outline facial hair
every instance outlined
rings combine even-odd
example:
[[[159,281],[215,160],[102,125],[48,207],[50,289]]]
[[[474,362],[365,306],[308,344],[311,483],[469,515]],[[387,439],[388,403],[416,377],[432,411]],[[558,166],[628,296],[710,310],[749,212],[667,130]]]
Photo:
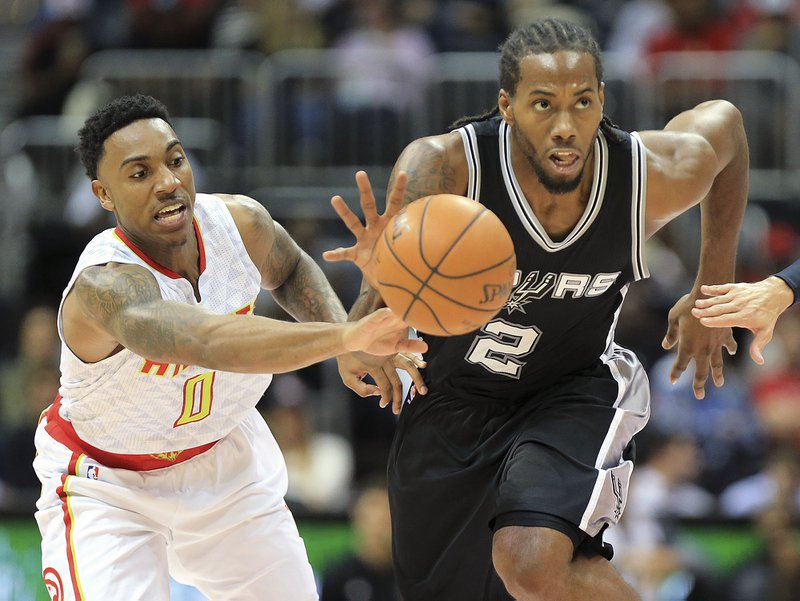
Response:
[[[522,153],[536,174],[539,180],[548,192],[555,195],[560,195],[572,192],[578,188],[582,181],[583,173],[583,169],[572,179],[557,179],[549,175],[538,158],[538,152],[533,144],[521,131],[515,122],[512,126],[512,132]],[[590,148],[590,154],[593,150],[593,144]]]

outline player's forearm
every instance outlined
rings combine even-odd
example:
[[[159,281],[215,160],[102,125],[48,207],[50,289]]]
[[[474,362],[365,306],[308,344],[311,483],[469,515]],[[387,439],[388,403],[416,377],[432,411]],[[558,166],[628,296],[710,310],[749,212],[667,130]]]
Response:
[[[116,328],[115,334],[125,347],[142,356],[155,361],[201,366],[209,369],[248,373],[280,373],[301,368],[346,352],[344,342],[345,324],[314,323],[295,323],[255,316],[217,315],[198,308],[174,302],[159,301],[126,311],[124,318]]]
[[[701,215],[702,233],[699,268],[696,280],[696,289],[701,284],[713,284],[732,281],[735,275],[735,262],[739,233],[747,201],[749,181],[749,150],[741,116],[738,111],[728,108],[721,118],[716,132],[710,136],[718,157],[725,162],[715,179],[710,192],[701,203]]]
[[[355,321],[386,305],[378,291],[371,287],[368,282],[364,279],[358,296],[354,302],[348,314],[348,321]]]
[[[296,267],[280,287],[272,291],[273,296],[278,304],[297,320],[303,322],[344,322],[347,318],[347,314],[341,302],[320,267],[304,253]]]

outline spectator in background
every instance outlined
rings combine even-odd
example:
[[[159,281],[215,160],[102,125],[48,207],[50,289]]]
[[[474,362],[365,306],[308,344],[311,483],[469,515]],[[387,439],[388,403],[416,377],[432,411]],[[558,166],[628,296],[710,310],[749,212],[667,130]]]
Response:
[[[720,494],[719,505],[721,513],[726,517],[741,518],[753,518],[777,503],[783,503],[792,516],[800,517],[800,458],[794,449],[777,447],[769,455],[762,470],[755,474],[733,483]]]
[[[629,77],[633,77],[641,70],[646,68],[643,61],[649,44],[652,38],[673,25],[674,14],[666,0],[631,0],[623,4],[612,23],[608,38],[604,49],[615,54],[616,63],[619,69]]]
[[[654,33],[647,45],[647,51],[654,59],[657,66],[657,56],[660,52],[709,50],[716,51],[734,50],[740,42],[744,33],[752,23],[756,12],[745,3],[736,3],[729,7],[720,8],[713,0],[665,0],[672,13],[671,26]]]
[[[86,0],[81,2],[67,3],[49,2],[44,5],[40,22],[34,29],[24,48],[19,73],[22,82],[19,102],[15,111],[16,118],[34,115],[60,115],[64,102],[77,81],[82,63],[92,50],[86,28],[86,20],[92,4]]]
[[[767,435],[773,443],[795,449],[796,452],[800,452],[800,411],[798,407],[800,396],[800,313],[792,310],[785,312],[775,339],[776,346],[772,350],[772,355],[775,359],[766,370],[753,375],[753,403],[761,423]]]
[[[39,484],[31,465],[35,453],[33,438],[40,414],[53,400],[58,392],[59,380],[58,362],[59,342],[56,326],[56,314],[51,306],[33,306],[23,315],[19,327],[16,357],[0,369],[0,510],[28,515],[35,509],[35,502],[39,492]]]
[[[739,45],[741,49],[763,50],[784,53],[800,61],[800,4],[792,0],[748,0],[749,4],[756,13],[754,20],[750,27],[741,38]]]
[[[696,440],[690,435],[660,431],[652,427],[636,436],[638,469],[631,481],[628,503],[618,529],[609,531],[609,541],[615,544],[615,562],[623,575],[641,595],[643,601],[654,601],[665,599],[672,601],[707,601],[720,598],[716,595],[718,585],[714,582],[705,559],[692,551],[682,547],[676,537],[676,521],[682,518],[697,518],[710,516],[715,507],[714,497],[695,483],[700,471],[700,455]]]
[[[589,12],[576,7],[570,4],[556,0],[507,0],[505,9],[508,26],[512,29],[543,18],[552,17],[574,22],[591,30],[596,29],[596,23]]]
[[[321,601],[399,601],[392,568],[391,549],[391,525],[388,495],[385,483],[374,480],[367,483],[359,494],[352,511],[351,521],[355,536],[355,547],[352,553],[340,559],[326,570],[322,579]]]
[[[439,52],[485,51],[494,52],[509,32],[505,9],[506,2],[502,0],[436,0],[428,25],[428,29]]]
[[[431,38],[422,28],[406,25],[401,4],[390,0],[355,0],[355,25],[334,40],[334,69],[336,75],[334,129],[336,156],[347,164],[390,164],[408,140],[398,136],[398,129],[403,121],[408,119],[411,110],[421,105],[432,67],[431,59],[435,49]]]
[[[130,17],[130,36],[129,43],[132,48],[208,48],[211,44],[211,38],[214,22],[225,0],[128,0],[128,9]]]
[[[16,424],[4,424],[0,430],[0,487],[8,491],[8,497],[4,500],[0,494],[0,509],[16,514],[23,514],[29,517],[35,510],[35,503],[40,491],[40,484],[32,467],[32,462],[36,453],[34,442],[34,435],[38,422],[38,417],[53,401],[58,392],[59,384],[59,371],[57,365],[41,364],[31,371],[20,396],[12,400],[27,412],[28,418]]]
[[[297,48],[323,48],[326,43],[322,20],[326,10],[337,0],[234,0],[225,4],[220,11],[214,24],[212,38],[212,44],[216,47],[223,47],[259,50],[269,55],[282,50]]]
[[[698,482],[712,493],[717,493],[734,481],[754,472],[762,460],[764,439],[757,416],[751,404],[749,389],[739,374],[739,368],[734,361],[729,361],[724,387],[708,387],[703,400],[697,400],[692,393],[692,379],[684,372],[672,386],[669,382],[670,372],[673,357],[664,354],[649,371],[652,394],[652,407],[651,426],[668,432],[683,433],[693,436],[699,444],[702,469]]]
[[[31,308],[23,315],[19,328],[16,358],[0,368],[0,424],[5,429],[11,429],[26,424],[36,424],[40,414],[53,400],[57,392],[57,382],[48,399],[46,394],[31,395],[40,379],[49,370],[58,368],[60,342],[57,331],[55,310],[49,306],[36,306]]]
[[[800,555],[793,526],[792,513],[786,503],[778,501],[763,509],[755,520],[763,545],[760,554],[740,567],[733,576],[730,585],[730,589],[726,597],[730,601],[796,601],[800,585]]]
[[[273,384],[268,391],[268,401],[264,416],[283,454],[288,472],[288,490],[285,499],[295,515],[306,513],[333,513],[345,511],[351,499],[353,474],[353,453],[349,443],[345,438],[333,433],[315,431],[311,409],[308,387],[296,373],[275,376]]]

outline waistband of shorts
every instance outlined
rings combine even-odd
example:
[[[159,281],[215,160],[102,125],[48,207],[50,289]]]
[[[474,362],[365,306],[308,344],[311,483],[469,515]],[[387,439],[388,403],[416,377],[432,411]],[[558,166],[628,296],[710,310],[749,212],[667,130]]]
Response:
[[[126,469],[136,471],[147,471],[172,466],[192,458],[212,448],[219,441],[214,441],[200,446],[179,450],[149,454],[122,454],[102,450],[87,443],[80,438],[71,423],[60,415],[59,410],[61,406],[61,397],[59,394],[53,403],[44,413],[47,420],[45,430],[54,439],[76,453],[83,454],[108,467]]]

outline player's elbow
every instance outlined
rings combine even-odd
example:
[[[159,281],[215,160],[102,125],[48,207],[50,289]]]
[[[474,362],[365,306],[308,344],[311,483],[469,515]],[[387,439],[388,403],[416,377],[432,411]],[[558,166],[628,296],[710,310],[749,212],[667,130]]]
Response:
[[[736,169],[746,169],[749,162],[749,151],[742,113],[735,105],[726,100],[715,100],[713,105],[715,130],[708,138],[713,147],[717,163],[717,172],[721,171],[733,163]]]

